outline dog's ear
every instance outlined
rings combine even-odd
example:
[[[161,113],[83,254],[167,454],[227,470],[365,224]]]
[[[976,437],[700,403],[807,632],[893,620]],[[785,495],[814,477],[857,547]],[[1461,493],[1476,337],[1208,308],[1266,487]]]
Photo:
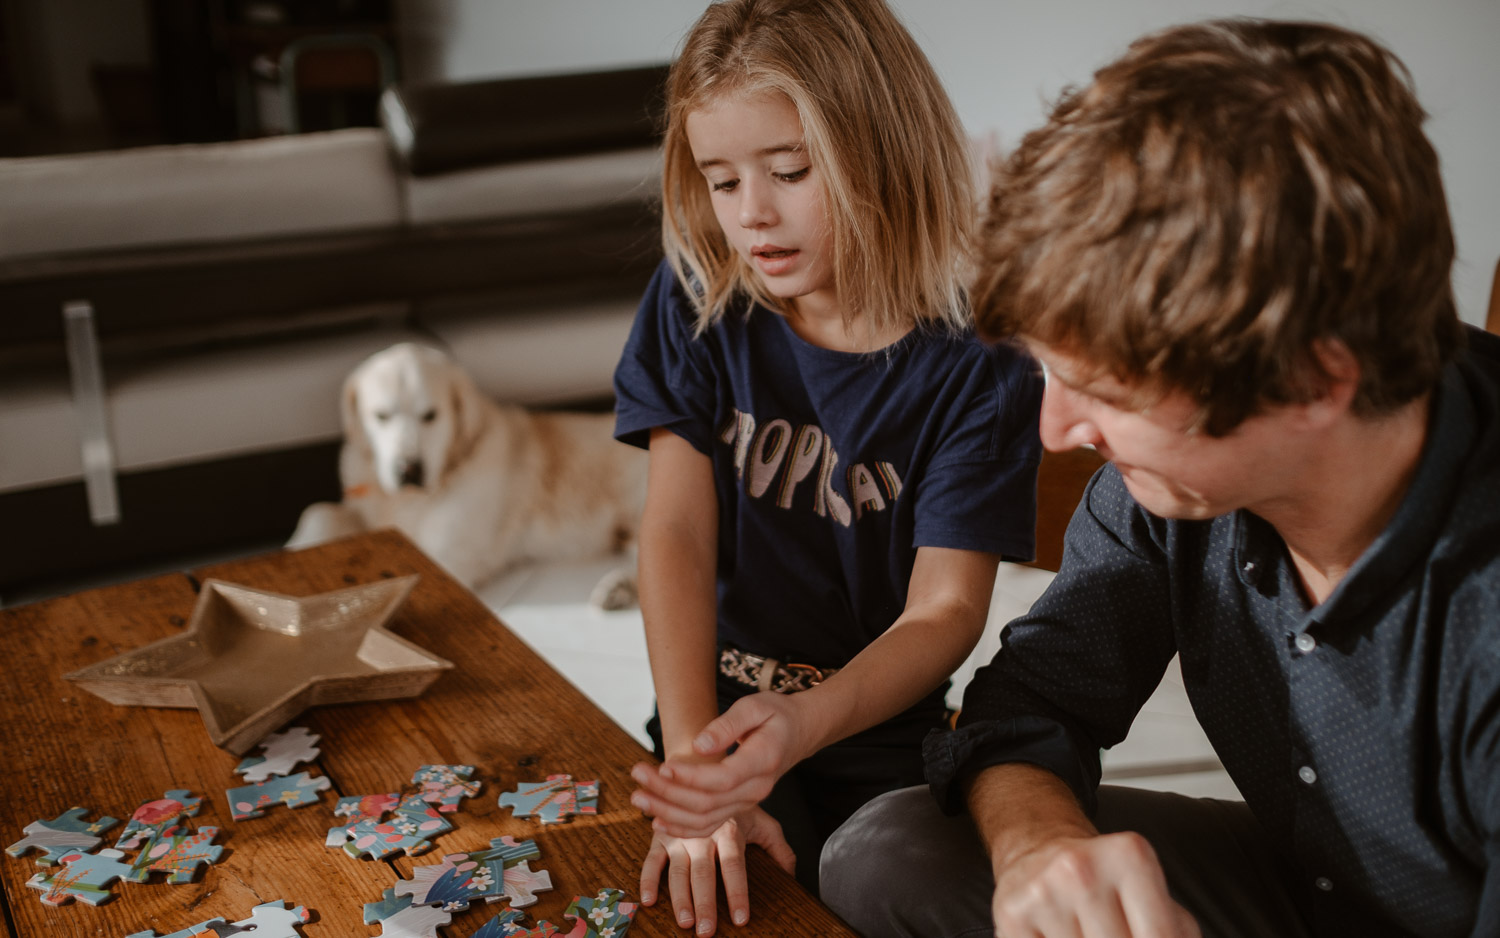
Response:
[[[372,456],[371,446],[358,410],[358,399],[361,368],[357,368],[346,377],[341,392],[341,418],[346,446],[352,447],[367,459]]]
[[[468,455],[478,440],[483,428],[485,417],[482,394],[469,375],[455,363],[450,363],[447,369],[448,387],[454,421],[454,433],[447,460],[447,466],[451,468],[461,463]]]

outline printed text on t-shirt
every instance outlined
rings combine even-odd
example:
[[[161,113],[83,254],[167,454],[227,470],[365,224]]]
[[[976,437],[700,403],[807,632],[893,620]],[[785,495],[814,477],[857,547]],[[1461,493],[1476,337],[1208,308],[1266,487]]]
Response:
[[[736,410],[719,433],[720,442],[732,446],[737,475],[750,497],[763,498],[775,487],[775,503],[782,508],[791,509],[797,487],[806,480],[814,486],[813,508],[820,517],[831,517],[845,528],[862,517],[866,511],[882,511],[899,497],[903,485],[894,465],[876,460],[873,471],[862,462],[852,463],[843,473],[849,497],[836,490],[833,484],[839,457],[828,435],[818,426],[807,424],[795,426],[780,417],[758,425],[755,416]]]

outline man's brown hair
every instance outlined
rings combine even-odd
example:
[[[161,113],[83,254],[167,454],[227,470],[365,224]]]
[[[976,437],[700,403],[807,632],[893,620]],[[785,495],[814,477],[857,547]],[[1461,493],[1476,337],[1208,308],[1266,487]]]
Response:
[[[1220,436],[1265,406],[1305,401],[1317,396],[1322,373],[1313,349],[1318,341],[1339,340],[1354,354],[1361,370],[1354,411],[1367,417],[1388,412],[1429,391],[1463,340],[1449,285],[1454,246],[1436,154],[1420,128],[1425,117],[1404,67],[1391,52],[1367,37],[1329,25],[1232,19],[1176,27],[1142,38],[1084,89],[1066,91],[1045,126],[1029,134],[997,172],[981,236],[973,305],[981,331],[993,336],[1018,335],[1078,356],[1108,375],[1162,391],[1180,390],[1200,403],[1199,426]]]

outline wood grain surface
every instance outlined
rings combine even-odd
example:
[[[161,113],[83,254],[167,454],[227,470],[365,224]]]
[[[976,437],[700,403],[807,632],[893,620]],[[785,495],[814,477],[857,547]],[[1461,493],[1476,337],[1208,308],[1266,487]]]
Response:
[[[150,928],[164,935],[218,915],[236,922],[261,902],[281,900],[313,910],[306,938],[380,935],[380,927],[363,925],[362,908],[420,865],[438,862],[443,853],[481,849],[501,834],[536,840],[543,856],[531,868],[549,871],[555,888],[526,910],[529,922],[544,918],[567,932],[563,911],[573,896],[613,885],[638,901],[639,863],[651,841],[649,824],[629,803],[629,768],[650,754],[500,623],[471,592],[452,580],[398,533],[381,531],[298,552],[284,551],[0,611],[1,698],[0,745],[6,797],[0,801],[0,847],[22,839],[24,825],[79,805],[124,820],[141,803],[182,787],[205,799],[191,826],[218,826],[225,856],[187,885],[117,882],[108,904],[49,907],[24,883],[39,868],[32,857],[0,856],[4,925],[14,936],[123,936]],[[410,573],[422,576],[390,630],[455,663],[420,699],[315,707],[292,722],[320,734],[321,757],[308,770],[333,782],[319,804],[294,809],[273,806],[262,818],[234,822],[224,792],[241,784],[236,757],[212,745],[196,710],[116,707],[62,680],[61,674],[182,631],[195,603],[197,584],[209,577],[298,597]],[[475,764],[485,788],[449,816],[456,828],[437,837],[434,849],[418,857],[362,862],[323,845],[337,797],[400,790],[420,764]],[[750,850],[752,919],[744,928],[730,926],[721,895],[719,934],[739,936],[851,936],[855,934],[754,847]],[[600,814],[546,827],[497,806],[498,794],[554,772],[601,779]],[[683,936],[665,900],[637,912],[630,937]],[[445,938],[466,938],[505,905],[475,906],[438,931]],[[104,835],[108,847],[123,829],[118,826]]]

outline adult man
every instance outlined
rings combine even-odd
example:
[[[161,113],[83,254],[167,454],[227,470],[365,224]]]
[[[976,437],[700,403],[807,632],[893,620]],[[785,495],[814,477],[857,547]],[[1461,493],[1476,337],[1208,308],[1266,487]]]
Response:
[[[1179,27],[1145,38],[1057,106],[1047,126],[1028,136],[999,172],[982,241],[974,309],[985,332],[1023,337],[1049,371],[1040,432],[1052,450],[1092,443],[1112,462],[1094,478],[1070,526],[1063,570],[1029,615],[1007,626],[1003,649],[967,690],[957,730],[927,740],[930,789],[907,789],[871,803],[837,832],[823,853],[822,898],[865,934],[1050,936],[1337,935],[1500,935],[1500,341],[1459,325],[1448,286],[1453,244],[1435,157],[1402,65],[1370,39],[1330,26],[1234,20]],[[1099,749],[1119,742],[1175,652],[1195,711],[1246,804],[1099,787]]]

